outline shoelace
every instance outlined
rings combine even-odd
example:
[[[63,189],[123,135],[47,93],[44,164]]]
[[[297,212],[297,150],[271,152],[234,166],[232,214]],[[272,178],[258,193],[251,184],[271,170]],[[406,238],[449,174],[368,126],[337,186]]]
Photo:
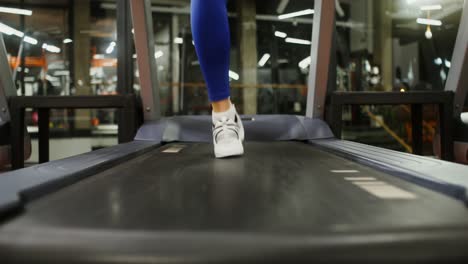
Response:
[[[238,127],[236,123],[226,117],[222,117],[216,124],[213,131],[214,137],[215,140],[218,141],[218,136],[224,131],[225,131],[229,130],[233,132],[239,137]]]

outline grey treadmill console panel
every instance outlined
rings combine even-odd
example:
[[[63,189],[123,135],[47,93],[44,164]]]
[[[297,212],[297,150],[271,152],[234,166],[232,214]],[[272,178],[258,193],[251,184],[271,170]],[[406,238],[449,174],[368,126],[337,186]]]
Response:
[[[299,116],[277,115],[260,115],[256,116],[246,116],[242,117],[243,122],[246,132],[246,141],[278,141],[307,140],[333,138],[333,133],[325,122],[321,120],[308,118]],[[158,121],[145,124],[139,130],[135,139],[140,140],[162,142],[212,142],[212,123],[211,116],[179,116],[177,117],[166,118]]]

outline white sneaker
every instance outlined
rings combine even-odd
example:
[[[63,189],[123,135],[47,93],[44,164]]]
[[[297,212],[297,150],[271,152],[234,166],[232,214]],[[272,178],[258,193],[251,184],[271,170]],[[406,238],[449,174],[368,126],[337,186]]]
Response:
[[[243,125],[241,119],[237,113],[234,114],[234,119],[230,119],[226,116],[221,117],[218,121],[214,121],[213,128],[213,138],[215,157],[218,158],[223,158],[235,156],[239,156],[244,154],[244,150],[243,143],[245,136]]]

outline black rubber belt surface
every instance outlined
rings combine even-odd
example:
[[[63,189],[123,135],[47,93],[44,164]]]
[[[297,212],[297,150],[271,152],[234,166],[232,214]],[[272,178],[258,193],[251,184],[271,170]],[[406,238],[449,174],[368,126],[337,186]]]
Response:
[[[467,226],[468,210],[456,200],[320,150],[304,143],[296,142],[279,142],[275,143],[247,143],[245,157],[218,160],[213,158],[211,144],[170,144],[100,173],[29,204],[24,213],[3,228],[45,227],[167,231],[178,230],[252,232],[288,234],[354,232],[420,227]],[[366,178],[372,182],[388,187],[414,195],[411,199],[382,199],[361,187],[361,180],[365,182]]]

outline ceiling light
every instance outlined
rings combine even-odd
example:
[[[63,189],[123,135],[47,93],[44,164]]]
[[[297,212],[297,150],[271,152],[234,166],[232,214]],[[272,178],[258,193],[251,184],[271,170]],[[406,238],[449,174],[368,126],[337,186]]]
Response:
[[[442,5],[428,5],[426,6],[422,6],[421,9],[423,11],[427,11],[440,10],[442,9]]]
[[[435,64],[440,66],[440,64],[441,66],[443,62],[441,58],[439,57],[440,58],[436,58],[434,61]]]
[[[425,34],[426,39],[432,39],[433,35],[432,31],[431,30],[430,26],[428,26],[426,31]]]
[[[61,49],[55,46],[47,44],[48,43],[44,43],[42,46],[42,48],[52,53],[60,53],[61,51]]]
[[[31,10],[15,8],[1,7],[0,8],[0,12],[3,13],[15,14],[22,15],[31,16],[33,12]]]
[[[178,37],[174,39],[174,43],[177,44],[183,44],[184,40],[183,42],[183,38],[179,37]]]
[[[278,6],[277,9],[277,13],[279,14],[283,13],[289,3],[289,0],[281,0],[281,1]]]
[[[277,31],[275,31],[275,36],[281,38],[286,38],[287,36],[287,34],[283,32]]]
[[[156,51],[154,55],[155,59],[157,59],[161,58],[164,54],[162,51]]]
[[[271,55],[267,53],[265,54],[264,54],[262,58],[260,60],[258,64],[260,67],[264,67],[266,63],[267,63],[271,56]]]
[[[23,37],[24,35],[24,33],[6,25],[2,23],[0,23],[0,32],[1,32],[8,35],[15,35],[19,37]]]
[[[108,45],[110,46],[106,49],[106,53],[108,54],[111,54],[113,52],[116,45],[116,42],[112,42]]]
[[[301,39],[293,38],[286,38],[285,42],[286,41],[288,43],[298,44],[307,45],[311,45],[311,41]]]
[[[304,59],[298,64],[300,68],[305,69],[311,64],[311,58],[310,56]]]
[[[440,72],[440,76],[443,82],[444,81],[445,82],[447,78],[447,73],[445,72],[443,68],[442,68]]]
[[[436,26],[440,26],[442,25],[442,21],[433,19],[419,18],[418,17],[417,22],[418,24],[429,25]]]
[[[451,68],[451,62],[446,59],[445,61],[445,65],[447,68]]]
[[[279,14],[278,19],[282,20],[285,19],[301,16],[310,15],[310,14],[314,14],[314,10],[312,9],[308,9],[304,10],[296,12],[280,15]]]
[[[57,47],[52,45],[48,45],[48,48],[47,46],[46,50],[53,53],[60,53],[61,51],[61,49]]]
[[[33,45],[37,45],[38,44],[38,40],[35,39],[31,37],[27,36],[25,36],[24,39],[24,41],[28,43]]]
[[[240,77],[238,73],[237,75],[237,73],[230,70],[229,72],[229,76],[230,78],[235,80],[239,80]]]
[[[468,113],[461,113],[460,117],[463,123],[468,124]]]
[[[63,40],[63,43],[66,44],[73,42],[73,40],[68,38],[67,38]]]

